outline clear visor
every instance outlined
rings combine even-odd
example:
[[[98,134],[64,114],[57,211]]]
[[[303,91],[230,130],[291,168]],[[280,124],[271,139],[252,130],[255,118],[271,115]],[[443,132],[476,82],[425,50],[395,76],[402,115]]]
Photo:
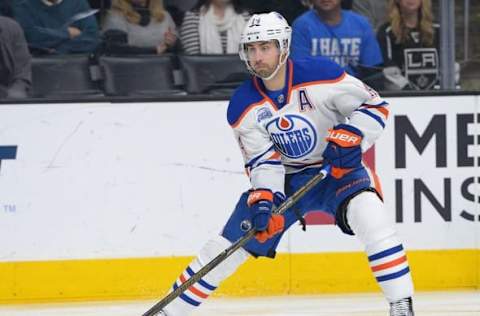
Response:
[[[279,55],[282,53],[278,40],[274,40],[253,42],[241,44],[240,52],[240,56],[243,61],[248,62],[253,61],[259,58],[268,56]]]
[[[246,43],[241,44],[241,48],[239,53],[240,57],[245,63],[249,71],[254,75],[267,80],[271,79],[278,71],[280,67],[284,64],[288,56],[288,52],[285,52],[280,46],[280,42],[276,39],[266,41],[262,41]],[[278,62],[274,70],[269,74],[265,73],[263,70],[269,66],[267,64],[272,58],[277,58]],[[265,64],[261,62],[265,60]]]

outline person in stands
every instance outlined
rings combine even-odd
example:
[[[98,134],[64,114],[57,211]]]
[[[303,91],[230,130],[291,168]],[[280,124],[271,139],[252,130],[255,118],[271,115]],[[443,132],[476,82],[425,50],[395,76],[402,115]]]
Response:
[[[186,12],[180,31],[180,37],[184,52],[191,55],[198,54],[234,54],[238,53],[238,49],[240,36],[246,23],[249,18],[249,13],[242,8],[237,0],[199,0],[191,10]]]

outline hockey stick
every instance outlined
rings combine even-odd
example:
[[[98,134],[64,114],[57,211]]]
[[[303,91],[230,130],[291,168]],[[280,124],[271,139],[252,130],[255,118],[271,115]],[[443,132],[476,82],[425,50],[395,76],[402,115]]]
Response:
[[[217,266],[237,250],[244,245],[251,239],[253,238],[256,232],[254,229],[250,229],[244,236],[239,239],[228,248],[223,251],[213,259],[194,274],[187,280],[153,306],[141,316],[155,316],[166,306],[209,272]],[[272,212],[276,214],[282,214],[291,207],[305,194],[328,175],[330,171],[330,166],[327,165],[322,168],[318,174],[313,177],[304,185],[293,194],[284,202],[279,207]]]

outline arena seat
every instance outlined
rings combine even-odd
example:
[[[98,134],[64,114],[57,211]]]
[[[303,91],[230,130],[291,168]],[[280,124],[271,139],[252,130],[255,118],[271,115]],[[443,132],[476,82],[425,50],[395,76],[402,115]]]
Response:
[[[98,84],[91,79],[90,68],[90,61],[88,55],[52,55],[32,58],[32,97],[49,98],[82,98],[103,96],[103,92],[99,89]]]
[[[183,74],[183,78],[185,86],[185,90],[190,94],[200,94],[204,93],[215,94],[224,94],[228,95],[246,79],[250,76],[246,67],[237,54],[229,54],[225,55],[183,55],[179,56],[180,64]]]
[[[173,74],[173,55],[134,55],[132,56],[103,56],[99,58],[99,62],[103,76],[104,81],[104,91],[106,95],[115,96],[159,96],[181,94],[185,92],[176,88],[174,83]]]

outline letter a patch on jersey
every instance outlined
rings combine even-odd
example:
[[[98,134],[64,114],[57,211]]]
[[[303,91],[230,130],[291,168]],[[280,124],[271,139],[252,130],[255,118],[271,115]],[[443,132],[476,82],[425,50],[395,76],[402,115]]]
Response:
[[[313,110],[314,108],[313,104],[311,103],[307,94],[306,90],[302,89],[303,90],[299,90],[299,107],[301,112],[304,112],[308,110]]]

